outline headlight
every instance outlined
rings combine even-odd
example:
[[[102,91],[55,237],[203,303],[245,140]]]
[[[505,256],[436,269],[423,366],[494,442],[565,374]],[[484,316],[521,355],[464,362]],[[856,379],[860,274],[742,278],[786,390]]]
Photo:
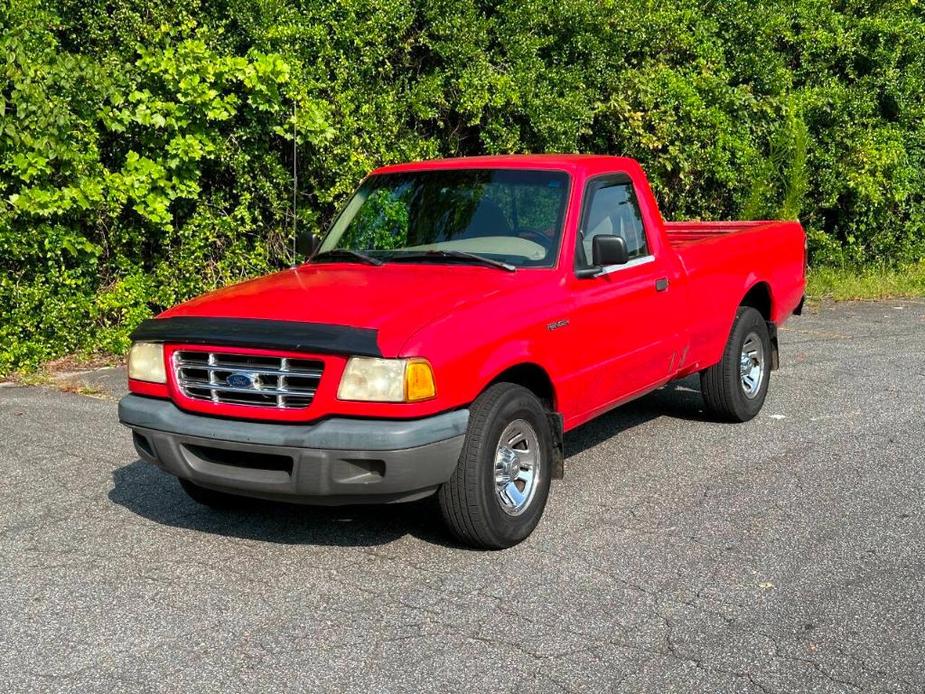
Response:
[[[159,343],[137,342],[132,345],[128,357],[128,376],[132,379],[156,383],[166,383],[166,375],[163,345]]]
[[[389,402],[414,402],[434,397],[436,392],[432,368],[425,359],[387,359],[360,357],[349,358],[340,383],[337,398],[342,400]]]

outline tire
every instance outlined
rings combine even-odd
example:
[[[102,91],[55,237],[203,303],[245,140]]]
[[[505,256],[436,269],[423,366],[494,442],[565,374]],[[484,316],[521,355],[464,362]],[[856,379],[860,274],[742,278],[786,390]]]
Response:
[[[438,490],[438,500],[444,520],[453,536],[463,544],[479,549],[504,549],[517,544],[529,536],[540,521],[548,496],[553,460],[553,440],[547,413],[539,399],[529,389],[510,383],[490,385],[471,406],[468,429],[459,461],[452,477]],[[501,447],[502,434],[510,442],[510,446]]]
[[[755,308],[740,306],[720,362],[701,372],[701,388],[707,411],[722,421],[745,422],[756,416],[764,404],[770,380],[771,346],[767,324],[762,316]],[[744,359],[746,347],[751,359],[748,376],[744,375],[746,366]]]
[[[240,508],[246,503],[246,499],[240,496],[214,490],[200,486],[184,478],[178,478],[179,483],[188,496],[199,504],[218,510],[232,510]]]

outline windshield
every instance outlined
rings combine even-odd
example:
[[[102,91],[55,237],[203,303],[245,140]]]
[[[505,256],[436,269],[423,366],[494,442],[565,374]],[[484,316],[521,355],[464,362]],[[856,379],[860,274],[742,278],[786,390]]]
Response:
[[[350,258],[344,251],[351,251],[384,262],[478,262],[482,258],[516,267],[551,267],[556,261],[566,203],[568,176],[564,172],[486,169],[482,170],[435,170],[375,175],[366,179],[335,222],[319,249],[317,256]]]

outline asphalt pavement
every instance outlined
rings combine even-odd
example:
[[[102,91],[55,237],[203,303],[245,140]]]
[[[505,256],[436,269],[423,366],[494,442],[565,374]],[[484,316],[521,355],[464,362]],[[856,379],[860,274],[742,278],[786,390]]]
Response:
[[[432,503],[327,510],[256,503],[239,512],[211,512],[188,499],[174,479],[136,458],[128,431],[117,424],[115,400],[31,387],[0,388],[0,692],[460,691],[924,692],[925,682],[925,299],[879,303],[823,305],[791,321],[781,333],[782,369],[774,373],[764,412],[744,426],[707,421],[695,378],[675,383],[567,435],[566,479],[554,483],[544,520],[531,539],[510,551],[486,553],[459,548],[447,539]]]

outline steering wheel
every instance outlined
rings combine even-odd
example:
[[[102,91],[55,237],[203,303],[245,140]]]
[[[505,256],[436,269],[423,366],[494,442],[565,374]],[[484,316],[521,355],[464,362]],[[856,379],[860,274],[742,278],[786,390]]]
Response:
[[[544,234],[540,232],[532,230],[522,230],[517,232],[517,237],[530,241],[544,248],[547,252],[551,250],[553,245],[553,240]]]

